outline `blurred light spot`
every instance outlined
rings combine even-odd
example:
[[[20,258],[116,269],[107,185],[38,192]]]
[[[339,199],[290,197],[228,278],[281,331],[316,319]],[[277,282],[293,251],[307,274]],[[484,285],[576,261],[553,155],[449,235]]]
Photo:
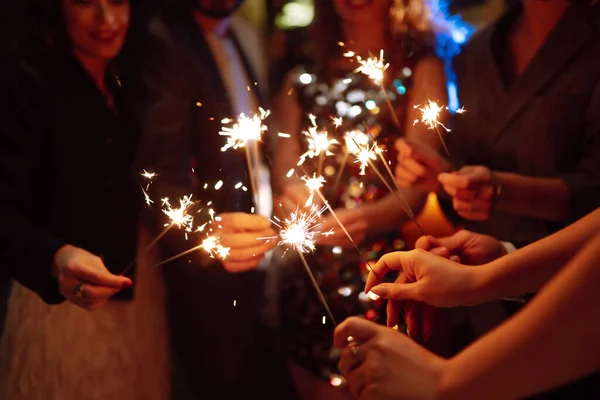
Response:
[[[376,102],[372,100],[368,100],[367,102],[366,100],[365,106],[368,110],[372,110],[377,106]]]
[[[412,70],[410,68],[406,67],[405,66],[402,70],[402,74],[407,77],[413,76],[412,75]]]
[[[330,380],[330,384],[335,387],[338,387],[342,385],[343,381],[343,380],[340,376],[336,375],[333,375]]]
[[[341,296],[346,297],[350,296],[352,293],[352,291],[350,287],[344,286],[345,287],[340,287],[338,290],[338,292]]]
[[[355,117],[359,115],[362,111],[362,109],[359,105],[355,105],[351,107],[348,113],[349,116],[351,117]]]
[[[340,246],[336,246],[332,248],[332,253],[337,255],[342,254],[342,250],[343,251],[341,247]]]
[[[302,73],[299,77],[300,82],[304,84],[310,84],[312,81],[312,77],[310,74],[306,73]]]

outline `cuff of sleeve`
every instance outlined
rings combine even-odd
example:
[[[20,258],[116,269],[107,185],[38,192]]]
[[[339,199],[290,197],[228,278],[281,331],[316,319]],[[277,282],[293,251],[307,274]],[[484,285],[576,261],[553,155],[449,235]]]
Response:
[[[501,242],[502,246],[503,245],[507,252],[509,254],[516,251],[517,249],[515,245],[513,243],[509,242]]]

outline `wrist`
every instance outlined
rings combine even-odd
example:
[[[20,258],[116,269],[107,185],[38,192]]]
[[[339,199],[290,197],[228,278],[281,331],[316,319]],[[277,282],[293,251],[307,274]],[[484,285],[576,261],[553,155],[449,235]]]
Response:
[[[464,295],[465,298],[464,305],[472,306],[480,304],[486,301],[487,297],[486,293],[488,292],[491,280],[489,267],[486,264],[481,266],[466,267],[469,269],[470,280],[467,286],[469,288]]]
[[[455,373],[456,368],[452,359],[449,360],[445,360],[441,367],[439,377],[435,399],[438,400],[447,400],[464,399],[464,393],[460,394],[460,389],[458,384],[455,380]]]

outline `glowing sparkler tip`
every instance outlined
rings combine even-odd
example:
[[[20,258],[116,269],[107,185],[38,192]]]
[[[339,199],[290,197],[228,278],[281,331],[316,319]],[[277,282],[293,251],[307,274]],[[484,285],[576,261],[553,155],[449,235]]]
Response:
[[[149,172],[144,169],[144,170],[139,174],[145,178],[150,180],[157,176],[158,175],[154,172]]]
[[[262,122],[270,115],[270,111],[259,108],[259,114],[257,115],[248,116],[242,113],[231,127],[223,127],[219,133],[219,135],[227,137],[227,142],[221,149],[221,151],[226,151],[231,148],[236,149],[245,147],[250,140],[260,141],[263,133],[267,130],[267,126]],[[227,124],[233,121],[228,118],[222,120],[222,124]]]

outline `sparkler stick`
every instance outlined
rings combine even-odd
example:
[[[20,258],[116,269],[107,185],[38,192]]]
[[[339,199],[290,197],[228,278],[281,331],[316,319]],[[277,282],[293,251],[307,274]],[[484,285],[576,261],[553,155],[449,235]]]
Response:
[[[163,198],[162,203],[166,208],[162,210],[168,217],[170,221],[156,238],[145,247],[145,252],[148,252],[151,248],[155,246],[162,237],[175,226],[182,228],[189,232],[191,231],[193,223],[193,217],[188,214],[188,209],[195,203],[191,200],[192,196],[185,196],[179,200],[181,207],[173,209],[170,204],[168,198]],[[123,275],[127,273],[135,264],[139,260],[139,255],[120,273]]]
[[[333,324],[337,327],[337,322],[333,315],[321,290],[313,274],[303,253],[315,250],[315,236],[320,235],[326,236],[332,232],[324,233],[317,230],[320,223],[318,219],[326,207],[319,208],[312,206],[309,213],[296,211],[287,219],[283,223],[283,227],[278,219],[272,222],[281,229],[278,236],[280,239],[279,245],[289,245],[297,252],[310,279],[313,286],[316,291],[321,302]],[[261,239],[276,239],[273,237],[269,237]]]
[[[332,216],[335,220],[346,236],[355,248],[361,257],[363,258],[362,252],[337,215],[337,214],[323,195],[320,189],[326,181],[322,176],[317,177],[315,174],[312,179],[305,176],[300,179],[305,181],[307,186],[311,193],[311,194],[316,193],[327,208],[330,212]],[[370,272],[373,272],[377,277],[377,275],[371,267],[368,260],[367,265]]]
[[[253,170],[253,166],[252,164],[250,150],[248,146],[246,146],[245,149],[247,164],[248,168],[248,172],[250,180],[251,189],[253,196],[254,200],[258,205],[258,196],[257,185],[255,181],[255,178]]]
[[[420,122],[426,125],[430,129],[436,131],[448,158],[450,158],[450,154],[439,128],[441,126],[448,134],[452,130],[439,121],[439,115],[441,111],[449,108],[438,105],[435,101],[428,100],[428,103],[424,106],[416,105],[413,107],[421,112],[421,120],[417,119],[412,123],[414,125]],[[455,112],[462,115],[466,110],[462,107]]]
[[[335,180],[334,187],[334,191],[337,191],[337,187],[339,186],[343,173],[344,170],[350,154],[347,148],[344,152],[344,157],[341,165]]]
[[[351,51],[344,54],[345,57],[354,57],[359,64],[359,67],[355,69],[355,72],[359,72],[369,77],[376,84],[380,87],[385,99],[395,126],[400,130],[403,129],[384,85],[384,72],[389,68],[389,63],[386,63],[384,59],[384,51],[380,49],[380,54],[379,58],[371,56],[365,60],[360,56]]]
[[[305,269],[318,295],[321,302],[335,327],[337,327],[338,324],[332,313],[326,300],[308,264],[306,259],[301,251],[296,251],[299,255]]]
[[[407,201],[403,197],[399,191],[393,189],[391,185],[387,181],[385,178],[376,167],[375,164],[368,160],[369,165],[375,172],[394,197],[400,202],[404,210],[409,217],[417,226],[422,236],[426,236],[425,232],[416,218],[416,217]]]
[[[259,108],[259,114],[249,117],[241,113],[235,123],[230,127],[223,127],[219,133],[222,136],[227,136],[227,142],[221,149],[222,152],[232,149],[245,148],[247,161],[253,196],[254,200],[258,201],[259,195],[257,191],[256,181],[255,177],[256,171],[254,171],[249,146],[249,141],[253,147],[252,151],[255,152],[256,159],[258,162],[258,144],[261,140],[263,132],[267,131],[267,126],[262,123],[270,115],[270,111]],[[221,123],[226,124],[232,122],[229,118],[224,118]]]
[[[209,236],[199,245],[167,259],[154,265],[156,267],[160,266],[192,253],[198,250],[204,250],[214,259],[217,255],[220,259],[224,260],[229,253],[230,248],[224,247],[219,243],[218,239],[214,236]]]

